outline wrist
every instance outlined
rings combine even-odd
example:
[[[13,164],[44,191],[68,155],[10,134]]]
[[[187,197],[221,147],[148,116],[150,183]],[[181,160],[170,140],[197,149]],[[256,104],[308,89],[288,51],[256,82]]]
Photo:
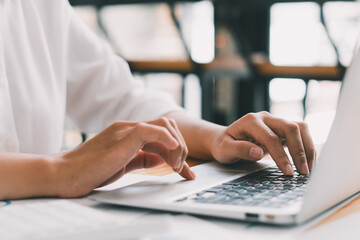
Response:
[[[79,194],[79,187],[75,187],[79,185],[78,176],[78,170],[79,168],[77,162],[79,162],[74,155],[77,155],[73,151],[55,154],[53,156],[54,160],[53,161],[54,176],[52,180],[55,192],[55,196],[63,198],[79,197],[85,194]]]
[[[29,181],[36,185],[33,187],[28,196],[56,197],[58,196],[57,191],[57,170],[55,158],[54,156],[49,154],[50,155],[39,155],[35,156],[35,155],[31,156],[30,159],[33,163],[34,170],[36,169],[38,173],[34,173],[34,177],[29,178]]]
[[[216,154],[217,148],[219,148],[220,141],[222,136],[226,130],[226,127],[214,124],[215,125],[212,129],[211,133],[209,135],[208,141],[204,141],[206,142],[206,147],[211,155],[211,160],[217,160],[216,158]]]
[[[86,151],[80,147],[71,151],[57,154],[53,155],[55,158],[54,164],[55,166],[54,186],[56,186],[56,196],[63,198],[70,198],[81,197],[87,194],[99,185],[98,182],[101,182],[101,174],[96,175],[98,168],[97,169],[98,164],[93,164],[99,161],[91,161],[98,158],[93,155],[86,154]]]
[[[186,143],[189,150],[189,156],[198,159],[207,160],[211,160],[215,159],[214,150],[218,141],[222,134],[226,131],[226,127],[219,125],[203,120],[187,116],[185,112],[177,111],[179,112],[172,112],[166,115],[167,117],[175,119],[185,140]]]
[[[55,154],[47,155],[45,160],[49,174],[48,179],[48,183],[47,185],[48,187],[47,192],[48,190],[50,196],[59,197],[61,197],[62,190],[61,187],[62,180],[60,174],[62,172],[63,166],[62,153],[58,153],[60,154]]]
[[[199,135],[203,137],[199,140],[202,142],[202,147],[200,148],[202,151],[201,155],[205,157],[201,157],[202,159],[209,160],[216,160],[215,154],[214,154],[217,147],[218,147],[219,141],[219,140],[223,134],[226,129],[226,127],[212,123],[204,121],[203,127],[199,130]]]

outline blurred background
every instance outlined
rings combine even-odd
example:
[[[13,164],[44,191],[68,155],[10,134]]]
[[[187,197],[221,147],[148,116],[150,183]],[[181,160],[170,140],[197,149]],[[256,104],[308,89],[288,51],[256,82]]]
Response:
[[[137,80],[144,82],[147,87],[161,89],[172,94],[178,103],[186,108],[191,115],[223,125],[227,125],[249,112],[266,110],[277,116],[296,121],[306,120],[316,144],[321,144],[326,140],[335,112],[344,73],[350,63],[355,50],[360,28],[360,1],[294,1],[258,0],[168,1],[124,0],[70,0],[80,18],[106,42],[111,46],[114,52],[127,60]],[[79,145],[84,137],[70,120],[67,120],[64,136],[64,150]]]

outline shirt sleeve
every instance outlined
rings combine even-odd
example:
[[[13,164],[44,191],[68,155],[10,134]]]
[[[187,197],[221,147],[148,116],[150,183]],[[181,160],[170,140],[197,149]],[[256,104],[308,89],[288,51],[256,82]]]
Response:
[[[151,89],[145,89],[142,83],[134,79],[125,60],[114,54],[107,44],[95,35],[82,21],[74,12],[71,6],[68,4],[67,9],[69,16],[68,27],[66,56],[67,62],[67,114],[79,127],[83,132],[98,132],[115,121],[121,120],[134,121],[143,121],[155,119],[167,113],[181,109],[169,95],[162,92]]]

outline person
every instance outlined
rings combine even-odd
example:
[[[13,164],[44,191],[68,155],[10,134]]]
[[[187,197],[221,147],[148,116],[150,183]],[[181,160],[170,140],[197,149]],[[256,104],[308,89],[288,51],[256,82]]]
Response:
[[[82,23],[66,0],[0,0],[0,183],[0,199],[14,199],[49,196],[70,198],[84,196],[96,188],[109,183],[136,169],[149,168],[166,163],[187,180],[195,179],[195,175],[185,161],[188,155],[200,159],[212,159],[225,164],[234,163],[240,160],[259,161],[267,151],[285,174],[293,175],[293,168],[282,144],[286,144],[297,168],[300,173],[308,174],[315,162],[315,150],[306,124],[290,122],[273,116],[266,112],[250,113],[228,126],[221,126],[202,120],[192,118],[164,94],[148,90],[134,81],[126,62],[117,56]],[[65,115],[73,119],[83,132],[99,132],[99,134],[72,150],[65,152],[60,152]]]

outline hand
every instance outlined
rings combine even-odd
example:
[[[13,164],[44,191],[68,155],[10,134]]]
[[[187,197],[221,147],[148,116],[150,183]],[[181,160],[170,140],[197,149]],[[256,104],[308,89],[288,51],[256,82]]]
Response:
[[[279,168],[284,174],[291,175],[294,173],[289,158],[284,150],[283,145],[287,146],[294,163],[300,174],[308,174],[313,167],[316,155],[315,149],[306,124],[302,122],[298,123],[291,122],[272,116],[266,112],[250,113],[241,118],[228,127],[217,136],[212,148],[212,154],[216,160],[222,163],[235,163],[241,159],[253,161],[259,161],[267,151],[274,160]]]
[[[103,131],[74,150],[69,152],[58,155],[58,160],[56,165],[58,169],[57,178],[59,196],[64,197],[76,197],[86,195],[95,188],[107,184],[116,180],[125,174],[136,169],[154,167],[165,162],[186,179],[194,179],[195,175],[185,162],[188,150],[175,122],[166,118],[160,118],[160,119],[145,123],[143,122],[118,122],[113,124]]]

